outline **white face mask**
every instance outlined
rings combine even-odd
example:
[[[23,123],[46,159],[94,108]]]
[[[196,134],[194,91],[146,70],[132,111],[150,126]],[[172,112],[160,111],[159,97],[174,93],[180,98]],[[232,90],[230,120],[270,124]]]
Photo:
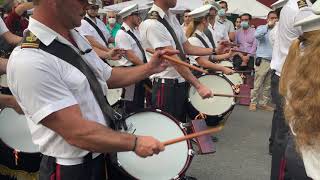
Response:
[[[109,24],[115,24],[116,23],[116,19],[114,18],[109,18],[108,20]]]

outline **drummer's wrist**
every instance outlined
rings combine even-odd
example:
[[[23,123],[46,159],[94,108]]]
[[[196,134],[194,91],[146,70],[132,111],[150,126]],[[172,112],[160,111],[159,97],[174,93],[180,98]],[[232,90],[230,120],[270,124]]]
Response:
[[[137,147],[138,137],[136,136],[134,136],[133,145],[131,151],[135,152]]]

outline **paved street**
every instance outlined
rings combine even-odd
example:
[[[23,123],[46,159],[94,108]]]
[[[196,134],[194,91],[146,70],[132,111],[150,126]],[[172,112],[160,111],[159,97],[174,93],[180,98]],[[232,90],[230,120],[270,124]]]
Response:
[[[217,152],[215,154],[207,155],[199,155],[194,158],[190,167],[188,170],[187,174],[196,177],[200,180],[268,180],[270,175],[271,157],[268,153],[268,139],[270,134],[272,115],[274,113],[261,111],[252,112],[248,111],[248,106],[236,106],[226,124],[224,130],[217,135],[220,141],[216,143],[216,148]]]

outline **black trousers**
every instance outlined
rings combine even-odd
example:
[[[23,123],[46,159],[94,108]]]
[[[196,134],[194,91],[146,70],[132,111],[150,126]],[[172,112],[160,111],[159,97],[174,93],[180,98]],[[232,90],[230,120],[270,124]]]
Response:
[[[312,180],[306,174],[306,173],[303,161],[300,155],[296,150],[296,148],[294,140],[294,136],[290,133],[289,133],[287,146],[286,149],[285,153],[286,165],[286,170],[285,179],[294,180]]]
[[[106,179],[106,169],[104,155],[100,155],[94,159],[88,160],[81,164],[69,166],[65,166],[57,164],[55,158],[43,155],[43,157],[40,166],[40,180],[102,180]]]
[[[273,72],[271,79],[271,92],[272,98],[276,106],[276,110],[274,113],[274,121],[275,125],[274,130],[274,135],[272,150],[271,176],[270,179],[273,180],[280,180],[284,179],[285,175],[286,160],[285,159],[285,152],[288,140],[288,136],[289,128],[286,123],[285,121],[283,109],[283,105],[284,101],[283,97],[279,94],[279,83],[280,77],[275,74],[275,72]]]
[[[128,114],[132,113],[144,108],[145,100],[145,93],[144,81],[143,81],[136,83],[134,89],[134,96],[132,101],[124,100],[123,103],[125,111]],[[125,89],[124,92],[123,97],[127,93]]]
[[[179,83],[175,80],[167,80],[163,84],[160,79],[153,81],[152,98],[152,107],[160,109],[168,113],[174,117],[181,122],[186,122],[186,116],[188,97],[188,87],[189,87],[187,82]]]

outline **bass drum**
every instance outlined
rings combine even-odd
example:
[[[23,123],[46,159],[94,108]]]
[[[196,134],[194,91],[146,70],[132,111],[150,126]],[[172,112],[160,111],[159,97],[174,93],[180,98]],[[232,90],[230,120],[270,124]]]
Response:
[[[192,160],[191,149],[191,145],[189,141],[184,141],[166,147],[165,151],[151,157],[145,158],[140,158],[133,152],[123,152],[117,153],[119,167],[131,177],[135,179],[150,180],[148,179],[157,180],[179,179],[185,172],[189,166]],[[125,120],[128,127],[128,133],[133,133],[137,135],[153,136],[162,142],[171,139],[186,135],[186,133],[174,118],[158,110],[156,111],[145,111],[132,114]]]
[[[1,179],[9,179],[9,177],[13,177],[18,180],[34,180],[38,179],[38,173],[42,156],[39,152],[39,147],[32,142],[31,134],[25,116],[17,114],[13,109],[3,109],[0,113],[0,139],[0,175],[2,175]]]
[[[221,97],[215,96],[211,98],[206,99],[202,99],[193,86],[191,86],[189,90],[189,115],[192,119],[196,119],[196,117],[200,114],[206,115],[206,122],[208,126],[217,126],[220,121],[224,120],[225,116],[233,110],[235,103],[235,99],[232,97]],[[220,94],[229,94],[233,95],[234,93],[232,86],[224,76],[220,74],[221,75],[205,75],[199,78],[200,82],[205,85],[209,88],[215,93]]]

